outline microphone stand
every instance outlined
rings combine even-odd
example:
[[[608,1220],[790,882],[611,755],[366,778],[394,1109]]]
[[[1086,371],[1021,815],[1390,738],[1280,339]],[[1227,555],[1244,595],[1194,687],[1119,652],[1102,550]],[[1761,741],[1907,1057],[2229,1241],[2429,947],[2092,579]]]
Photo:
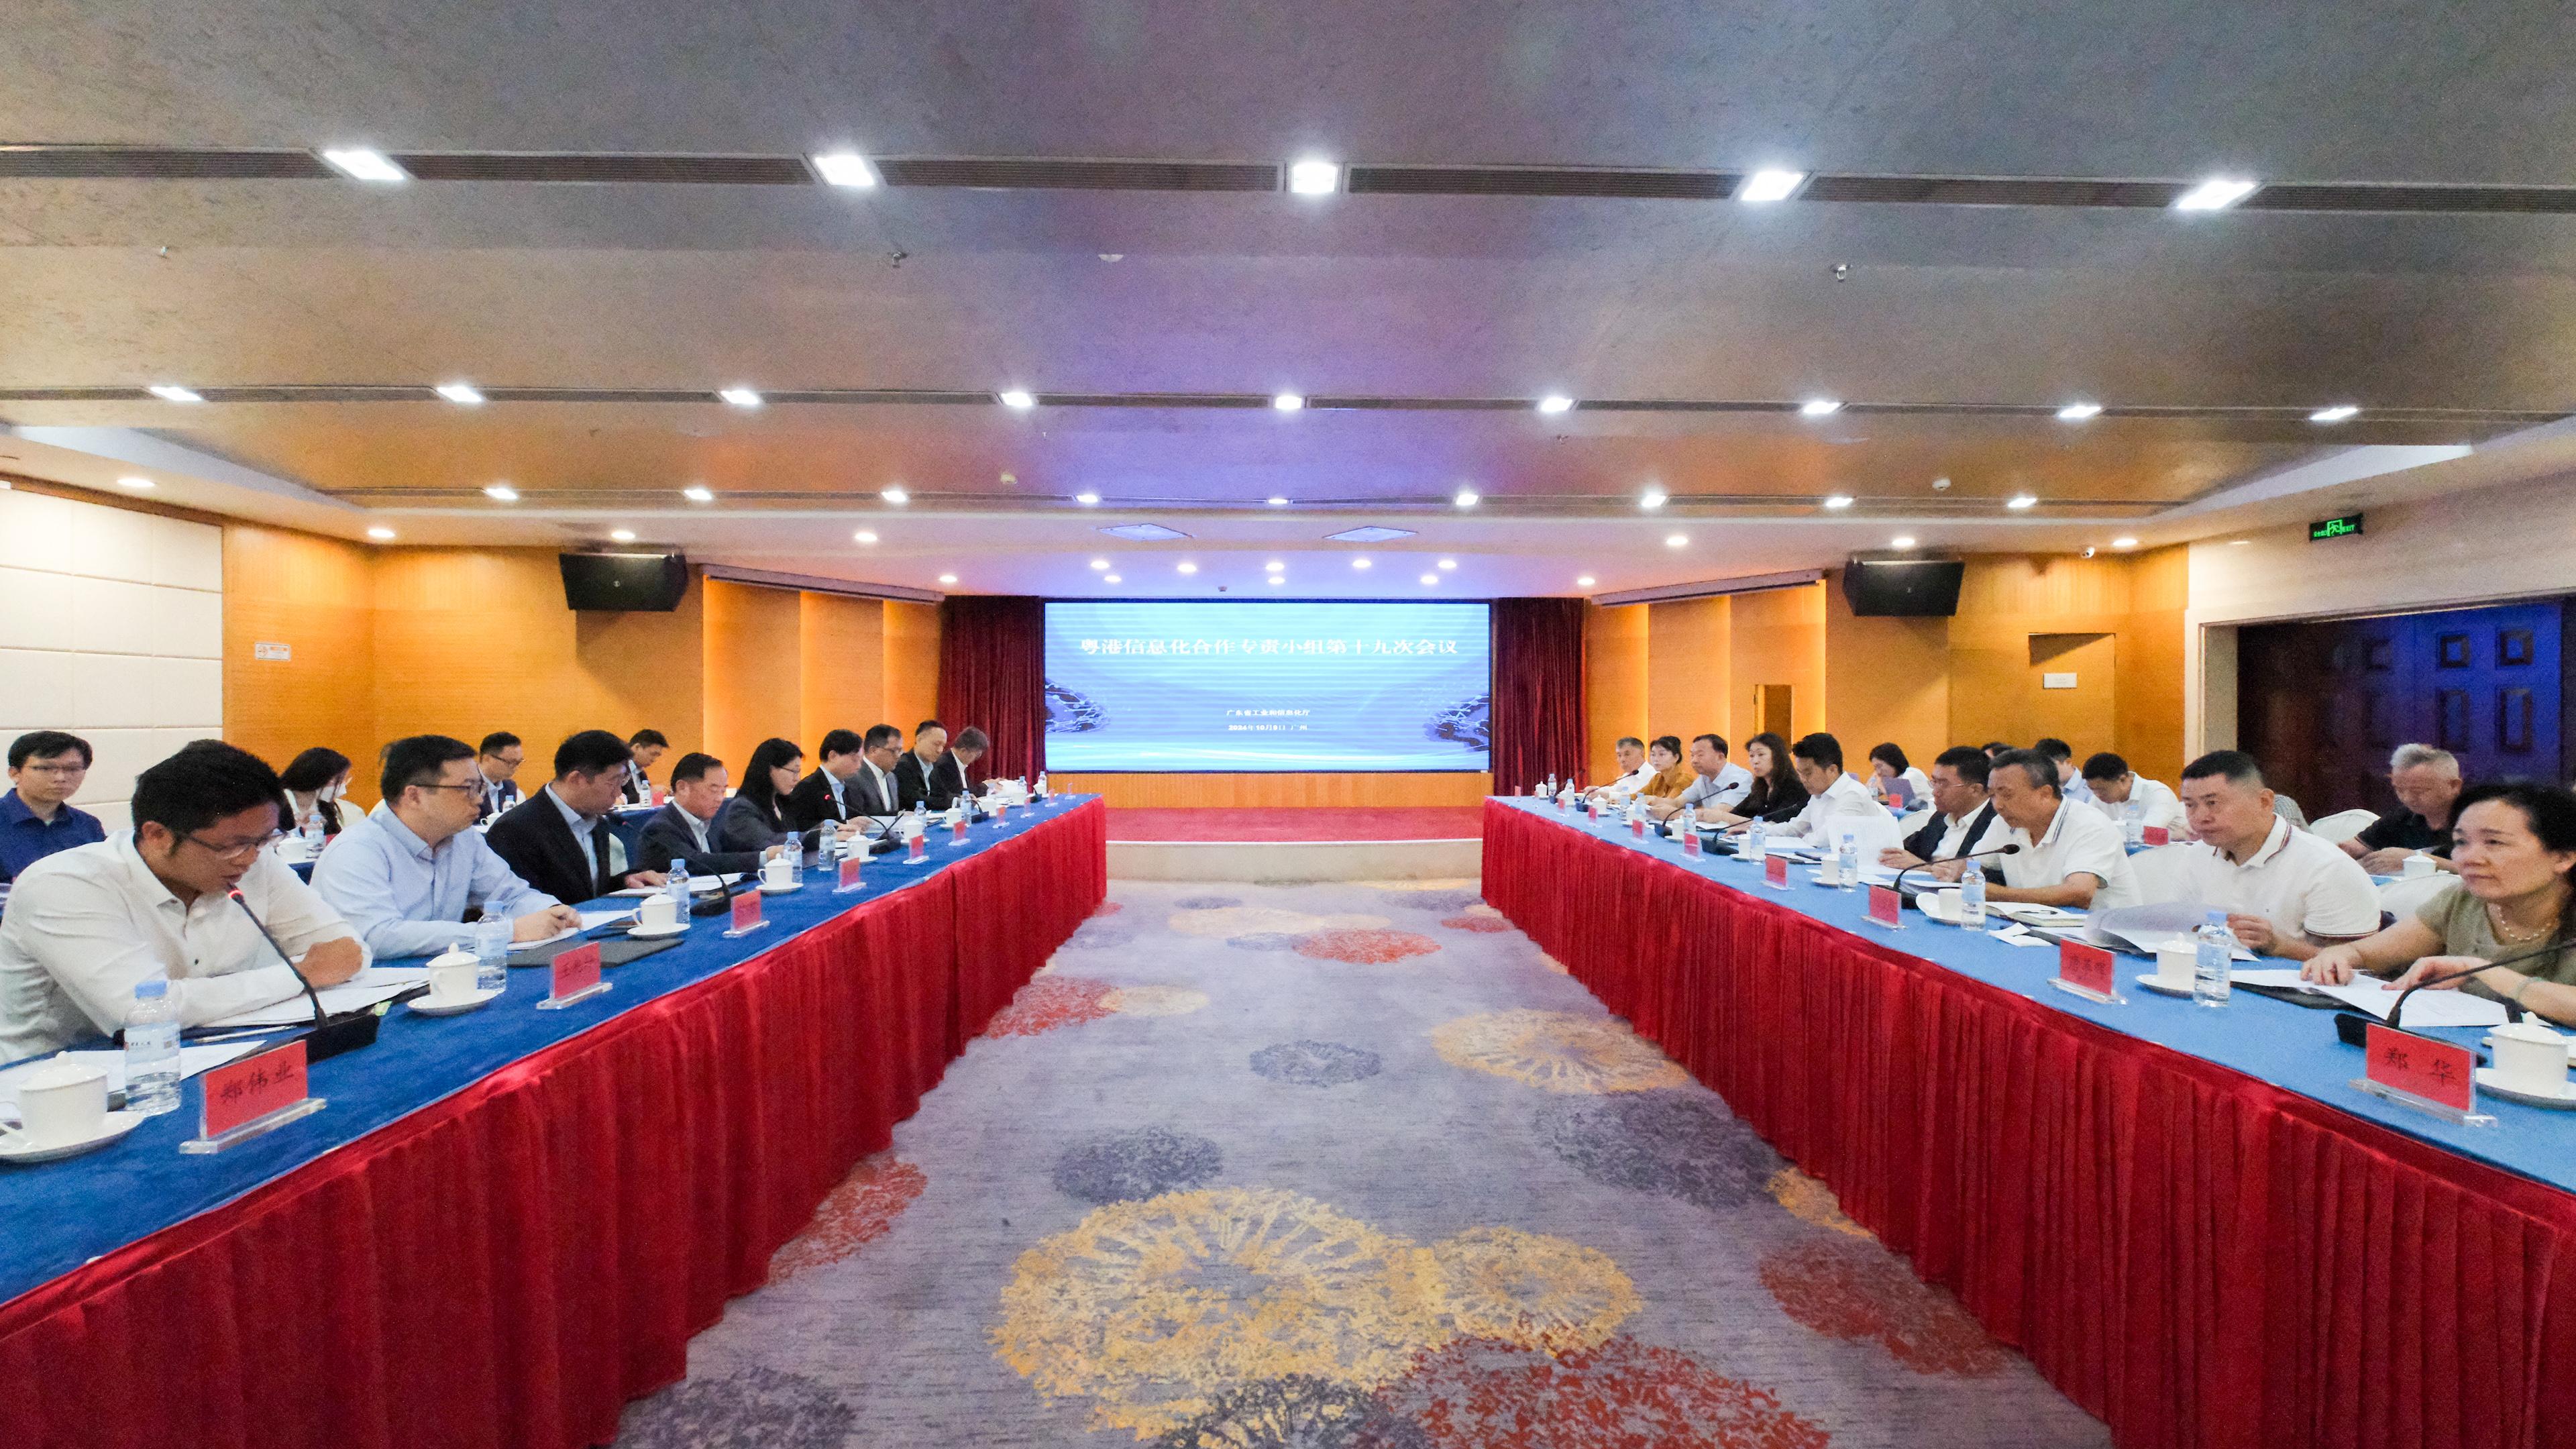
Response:
[[[2023,847],[2017,842],[2011,842],[2002,846],[1950,858],[1958,862],[2019,853]],[[1925,869],[1942,862],[1932,861],[1919,861],[1914,865],[1902,868],[1891,883],[1891,889],[1902,891],[1905,876],[1917,870]]]
[[[312,983],[250,908],[239,887],[228,889],[227,896],[242,912],[294,976],[313,1007],[313,1027],[306,1035],[308,1064],[374,1044],[381,1020],[371,1008],[334,1017],[325,1014]]]
[[[2473,967],[2445,973],[2418,981],[2401,992],[2391,1009],[2387,1024],[2393,1029],[2399,1029],[2400,1017],[2408,999],[2419,990],[2473,977],[2486,971],[2576,948],[2576,943],[2557,941],[2547,945]],[[2520,1022],[2525,1014],[2525,1009],[2512,999],[2503,999],[2509,1022]]]

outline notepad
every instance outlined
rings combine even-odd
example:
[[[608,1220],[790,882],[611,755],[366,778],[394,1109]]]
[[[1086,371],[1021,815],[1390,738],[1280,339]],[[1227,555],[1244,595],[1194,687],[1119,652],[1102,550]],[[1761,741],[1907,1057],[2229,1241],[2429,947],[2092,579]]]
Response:
[[[370,966],[344,984],[319,989],[316,993],[326,1016],[370,1007],[427,982],[427,968],[387,968]],[[272,1005],[236,1013],[206,1025],[219,1028],[268,1025],[295,1026],[312,1021],[313,1005],[300,993]]]
[[[2403,1027],[2489,1027],[2503,1024],[2507,1017],[2502,1003],[2456,990],[2425,990],[2408,997]],[[2237,984],[2302,989],[2333,998],[2385,1021],[2402,993],[2387,989],[2387,983],[2374,978],[2359,978],[2349,985],[2335,986],[2301,981],[2297,969],[2263,969],[2231,973],[2231,981]]]

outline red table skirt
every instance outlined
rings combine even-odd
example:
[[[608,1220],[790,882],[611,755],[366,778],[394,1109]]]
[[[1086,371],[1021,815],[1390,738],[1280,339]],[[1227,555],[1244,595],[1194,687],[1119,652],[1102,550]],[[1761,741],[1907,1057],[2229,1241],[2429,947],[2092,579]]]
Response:
[[[554,1449],[612,1439],[623,1404],[683,1375],[688,1338],[765,1279],[768,1262],[861,1156],[883,1149],[950,1061],[1105,896],[1105,808],[1095,801],[715,975],[554,1046],[227,1205],[100,1259],[0,1309],[0,1382],[32,1389],[0,1403],[0,1445],[35,1446],[531,1446]]]
[[[2315,1445],[2463,1449],[2576,1442],[2576,1196],[2452,1154],[2238,1072],[2123,1035],[1506,805],[1487,804],[1482,885],[1488,900],[1802,1168],[1835,1188],[1846,1212],[1942,1286],[2127,1446]]]

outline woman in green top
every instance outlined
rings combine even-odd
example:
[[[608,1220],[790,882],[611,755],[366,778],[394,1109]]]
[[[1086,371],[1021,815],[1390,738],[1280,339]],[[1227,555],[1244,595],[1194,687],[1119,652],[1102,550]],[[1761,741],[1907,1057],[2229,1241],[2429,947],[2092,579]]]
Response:
[[[2473,993],[2507,1001],[2561,1023],[2576,1023],[2576,845],[2576,795],[2556,786],[2520,782],[2476,787],[2462,794],[2454,818],[2454,851],[2460,884],[2425,905],[2416,915],[2362,940],[2327,948],[2305,963],[2303,980],[2347,984],[2357,971],[2394,976],[2389,989],[2534,950],[2547,951],[2512,967],[2496,967],[2439,986],[2464,986]]]

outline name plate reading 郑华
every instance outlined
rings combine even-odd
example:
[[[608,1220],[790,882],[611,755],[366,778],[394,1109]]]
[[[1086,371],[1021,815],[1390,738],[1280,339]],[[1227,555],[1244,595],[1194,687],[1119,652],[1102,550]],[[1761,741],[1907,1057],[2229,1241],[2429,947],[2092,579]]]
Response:
[[[2463,1113],[2475,1112],[2474,1059],[2471,1049],[2372,1023],[2366,1033],[2366,1079],[2374,1084]]]

